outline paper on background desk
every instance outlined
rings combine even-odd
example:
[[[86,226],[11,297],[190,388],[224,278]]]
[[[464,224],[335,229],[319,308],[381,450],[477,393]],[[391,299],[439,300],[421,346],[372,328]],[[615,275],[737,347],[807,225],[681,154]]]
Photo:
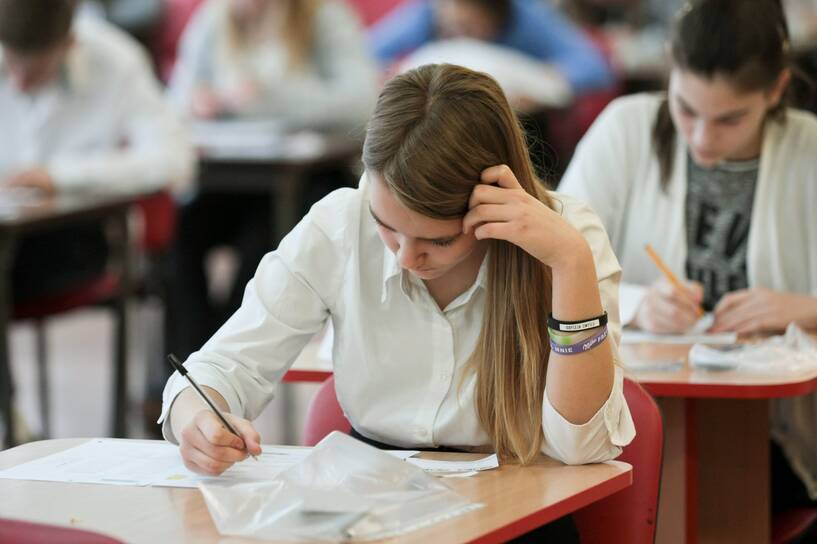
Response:
[[[706,332],[714,322],[714,315],[708,312],[685,333],[681,334],[656,334],[638,330],[624,329],[622,336],[622,344],[652,343],[657,344],[694,344],[698,343],[723,345],[728,344],[735,344],[737,340],[737,334],[733,332],[710,334]]]
[[[308,130],[292,131],[279,121],[266,119],[262,120],[238,120],[198,121],[192,124],[190,131],[195,146],[211,158],[221,158],[225,159],[286,157],[293,159],[305,159],[319,155],[324,152],[326,145],[325,139],[318,133]]]
[[[219,477],[201,476],[190,471],[184,466],[176,446],[165,442],[145,443],[106,439],[96,439],[64,451],[0,471],[0,478],[11,479],[136,486],[180,487],[195,488],[201,482],[236,483],[272,479],[285,469],[302,460],[311,452],[311,448],[270,446],[264,445],[258,462],[250,459],[235,465]],[[494,455],[470,463],[439,461],[431,462],[424,460],[428,467],[420,465],[425,471],[450,473],[497,468],[487,460]],[[401,459],[408,459],[420,452],[412,450],[396,450],[387,452]],[[411,459],[414,464],[421,460]]]

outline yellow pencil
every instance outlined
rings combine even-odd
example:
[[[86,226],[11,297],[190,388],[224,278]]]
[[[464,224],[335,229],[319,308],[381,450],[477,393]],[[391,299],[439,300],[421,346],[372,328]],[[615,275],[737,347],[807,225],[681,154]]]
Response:
[[[664,275],[680,292],[684,293],[695,306],[698,317],[704,316],[704,312],[700,305],[695,302],[689,294],[689,292],[686,287],[673,273],[667,265],[655,251],[650,244],[646,244],[645,249],[648,254],[655,264]]]

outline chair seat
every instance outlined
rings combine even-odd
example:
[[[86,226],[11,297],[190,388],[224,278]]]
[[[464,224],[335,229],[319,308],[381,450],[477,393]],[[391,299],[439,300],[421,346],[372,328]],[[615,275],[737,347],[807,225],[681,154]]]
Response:
[[[115,297],[120,285],[119,275],[109,272],[69,291],[28,301],[15,305],[13,311],[13,319],[37,319],[55,315],[66,312],[85,306],[102,303],[110,300]]]
[[[0,519],[0,542],[20,544],[49,544],[53,543],[68,544],[120,544],[120,541],[102,534],[85,530],[16,520]]]
[[[772,531],[772,544],[784,544],[793,540],[799,537],[813,524],[817,521],[817,508],[797,508],[774,515]]]

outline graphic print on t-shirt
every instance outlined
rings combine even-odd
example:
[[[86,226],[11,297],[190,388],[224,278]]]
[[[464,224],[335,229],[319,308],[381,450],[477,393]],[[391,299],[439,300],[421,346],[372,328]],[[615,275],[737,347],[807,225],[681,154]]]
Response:
[[[687,239],[687,252],[686,271],[688,279],[702,283],[704,287],[704,309],[708,311],[713,309],[722,296],[729,292],[746,288],[748,284],[746,264],[746,253],[759,161],[755,160],[721,164],[711,169],[701,167],[688,157],[688,184],[685,208]]]

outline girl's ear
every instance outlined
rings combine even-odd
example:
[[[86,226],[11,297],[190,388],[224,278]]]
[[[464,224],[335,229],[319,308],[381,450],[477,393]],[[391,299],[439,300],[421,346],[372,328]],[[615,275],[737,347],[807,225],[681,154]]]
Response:
[[[770,101],[770,107],[773,108],[779,104],[791,80],[791,70],[787,68],[781,72],[773,86],[768,90],[767,95]]]

